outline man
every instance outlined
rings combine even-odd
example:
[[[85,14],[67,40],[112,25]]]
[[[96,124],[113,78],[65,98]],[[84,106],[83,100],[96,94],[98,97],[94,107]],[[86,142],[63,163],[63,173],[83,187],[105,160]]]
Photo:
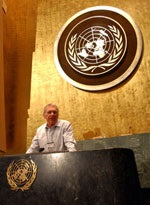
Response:
[[[69,151],[76,151],[76,142],[73,136],[73,132],[72,127],[70,122],[66,120],[62,120],[58,119],[59,115],[59,110],[57,106],[53,104],[49,104],[44,107],[43,115],[47,122],[39,127],[37,130],[36,134],[33,139],[32,142],[31,146],[29,148],[26,153],[45,152],[50,152]]]

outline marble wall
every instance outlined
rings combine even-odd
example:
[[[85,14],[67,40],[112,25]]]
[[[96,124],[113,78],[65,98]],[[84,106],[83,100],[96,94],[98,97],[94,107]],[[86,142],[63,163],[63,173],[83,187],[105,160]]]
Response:
[[[99,139],[88,140],[78,141],[78,149],[81,150],[98,150],[102,149],[119,148],[128,148],[132,150],[133,150],[135,158],[139,176],[140,181],[142,189],[143,188],[150,188],[150,150],[149,152],[150,144],[150,133],[142,133],[144,134],[139,134],[116,137]]]

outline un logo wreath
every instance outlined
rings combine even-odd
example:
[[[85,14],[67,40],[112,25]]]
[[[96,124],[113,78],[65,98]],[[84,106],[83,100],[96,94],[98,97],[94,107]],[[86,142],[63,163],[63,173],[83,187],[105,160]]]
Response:
[[[19,189],[23,191],[26,190],[28,190],[34,181],[36,177],[37,171],[37,167],[35,163],[31,160],[30,161],[21,159],[23,160],[18,160],[17,162],[13,161],[10,164],[7,170],[7,179],[10,186],[12,190],[18,191]]]
[[[141,62],[143,47],[143,40],[141,31],[130,15],[123,11],[117,8],[108,6],[96,6],[94,7],[88,8],[77,13],[69,19],[65,23],[60,30],[57,36],[54,46],[54,60],[57,68],[61,76],[72,85],[80,89],[88,91],[99,91],[108,89],[120,84],[130,76],[132,77],[138,67],[137,65]]]
[[[76,54],[75,49],[75,43],[77,38],[77,34],[76,34],[70,38],[72,39],[69,41],[69,45],[68,50],[69,56],[71,61],[76,67],[85,72],[88,71],[89,71],[93,72],[95,69],[100,68],[104,70],[106,70],[106,68],[112,66],[116,63],[120,56],[122,52],[123,48],[123,42],[122,37],[120,33],[119,29],[118,29],[114,26],[109,26],[110,30],[111,30],[115,37],[115,48],[112,54],[109,58],[107,63],[102,63],[98,65],[91,66],[87,66],[84,62],[80,60]]]

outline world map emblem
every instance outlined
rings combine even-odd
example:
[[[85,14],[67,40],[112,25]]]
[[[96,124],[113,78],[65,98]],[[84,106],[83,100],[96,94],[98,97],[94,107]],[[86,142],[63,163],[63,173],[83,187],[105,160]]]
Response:
[[[78,13],[68,20],[64,26],[63,26],[58,35],[54,47],[55,64],[60,73],[68,82],[77,87],[84,90],[95,91],[107,89],[119,84],[131,75],[136,69],[137,65],[140,61],[142,54],[142,36],[140,30],[133,20],[128,14],[121,10],[113,7],[102,6],[92,7],[84,10]]]
[[[7,174],[7,180],[11,188],[11,189],[16,191],[20,190],[24,191],[30,189],[30,187],[34,181],[36,177],[37,173],[37,165],[31,160],[19,159],[21,160],[11,162],[9,166],[8,165]]]
[[[88,28],[84,30],[80,34],[76,34],[70,37],[70,41],[65,46],[66,54],[66,58],[71,67],[84,75],[97,75],[102,74],[109,71],[115,67],[120,61],[123,57],[125,53],[126,49],[127,42],[125,33],[121,27],[121,26],[117,25],[117,28],[115,25],[109,26],[111,25],[105,26],[107,25],[103,26],[93,26]],[[101,18],[100,16],[99,21],[101,21],[102,17]],[[91,18],[88,18],[87,21]],[[105,20],[109,20],[107,19],[105,18]]]

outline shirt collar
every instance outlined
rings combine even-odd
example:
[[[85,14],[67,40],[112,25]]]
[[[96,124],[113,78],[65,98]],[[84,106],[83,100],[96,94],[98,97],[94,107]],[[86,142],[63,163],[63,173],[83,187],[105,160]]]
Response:
[[[54,125],[50,128],[57,127],[58,126],[59,128],[60,124],[58,119],[56,123],[54,124],[56,125]],[[45,129],[49,129],[47,122],[45,125]]]

